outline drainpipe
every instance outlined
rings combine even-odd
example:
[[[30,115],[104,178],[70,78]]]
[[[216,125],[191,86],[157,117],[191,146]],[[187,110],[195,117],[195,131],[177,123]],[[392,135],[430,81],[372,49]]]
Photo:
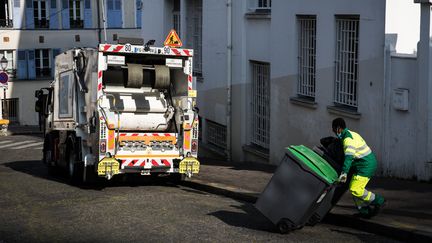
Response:
[[[227,160],[230,161],[231,159],[231,126],[232,128],[231,119],[232,121],[231,115],[232,111],[231,110],[232,103],[231,99],[232,91],[232,0],[227,0],[227,56],[227,109],[226,113],[227,133],[227,139],[226,143],[227,149],[226,154],[227,152]]]
[[[100,17],[101,13],[100,15],[100,1],[96,1],[97,3],[97,20],[98,26],[97,24],[98,32],[98,43],[101,44],[101,32]]]

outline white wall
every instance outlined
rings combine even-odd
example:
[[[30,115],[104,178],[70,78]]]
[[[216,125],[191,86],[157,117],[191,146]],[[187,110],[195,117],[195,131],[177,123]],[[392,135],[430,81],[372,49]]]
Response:
[[[420,38],[420,28],[417,27],[420,25],[420,4],[415,4],[413,0],[387,0],[386,7],[386,29],[385,29],[387,36],[389,36],[391,42],[396,42],[395,47],[396,52],[401,53],[415,53],[417,50],[417,44]]]
[[[382,127],[382,98],[384,68],[383,64],[384,40],[385,1],[367,0],[362,1],[348,0],[336,0],[329,2],[306,0],[289,1],[275,0],[272,4],[272,27],[271,44],[272,48],[271,89],[271,130],[270,157],[271,163],[277,163],[284,151],[284,147],[291,144],[305,144],[311,146],[319,143],[320,138],[331,135],[331,120],[339,116],[343,116],[349,128],[360,133],[380,158],[380,153],[382,144],[380,134]],[[359,61],[358,104],[359,119],[351,119],[346,113],[336,114],[329,111],[327,107],[333,105],[334,80],[335,26],[335,14],[360,14]],[[290,97],[296,97],[297,77],[297,49],[296,14],[306,14],[317,15],[316,86],[316,108],[304,107],[290,102]]]

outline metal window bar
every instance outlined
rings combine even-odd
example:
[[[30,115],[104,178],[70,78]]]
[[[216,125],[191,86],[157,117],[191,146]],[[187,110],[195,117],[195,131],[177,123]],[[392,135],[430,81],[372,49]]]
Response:
[[[179,37],[181,36],[181,21],[180,23],[181,19],[180,12],[176,11],[174,12],[173,13],[173,29],[175,29]]]
[[[193,30],[192,37],[194,53],[194,59],[193,61],[194,71],[197,75],[201,75],[202,73],[202,0],[195,0],[193,3],[194,8],[192,21],[193,19]]]
[[[336,18],[336,43],[335,66],[335,94],[334,103],[355,108],[358,108],[357,86],[358,80],[358,51],[359,39],[359,18]]]
[[[303,16],[299,16],[297,21],[298,25],[298,85],[297,92],[299,96],[302,96],[314,98],[315,94],[316,66],[316,16],[307,17]]]
[[[11,98],[7,99],[3,99],[0,101],[4,102],[2,108],[2,114],[8,114],[6,115],[11,123],[18,123],[19,121],[19,99],[17,98]]]
[[[206,120],[206,133],[207,143],[208,143],[217,147],[225,151],[226,149],[226,126],[220,124],[207,119]]]
[[[269,138],[270,126],[270,66],[271,65],[257,62],[251,62],[252,74],[252,103],[251,101],[252,109],[252,136],[251,143],[252,143],[263,148],[268,149],[270,140]]]
[[[256,9],[271,9],[271,0],[258,0],[257,7]]]

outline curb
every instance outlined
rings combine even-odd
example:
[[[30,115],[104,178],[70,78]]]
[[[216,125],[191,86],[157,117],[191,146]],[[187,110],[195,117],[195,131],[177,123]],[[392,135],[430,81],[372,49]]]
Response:
[[[354,228],[363,231],[384,236],[398,240],[413,242],[432,242],[432,235],[431,233],[413,229],[413,230],[396,228],[391,226],[380,224],[370,221],[361,219],[351,215],[347,215],[335,214],[330,212],[325,218],[323,222],[335,225]],[[200,180],[193,180],[182,181],[182,185],[210,193],[231,198],[235,200],[239,200],[254,204],[258,198],[259,194],[255,193],[247,193],[239,192],[216,186],[211,183]]]

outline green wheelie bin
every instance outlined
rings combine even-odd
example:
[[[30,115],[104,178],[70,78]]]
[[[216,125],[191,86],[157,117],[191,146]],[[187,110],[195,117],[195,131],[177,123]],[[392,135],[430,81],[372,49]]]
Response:
[[[291,146],[286,149],[285,155],[279,166],[266,187],[255,204],[255,207],[276,226],[281,233],[286,233],[304,226],[319,207],[321,203],[329,192],[333,189],[338,178],[337,172],[320,156],[312,150],[305,146],[300,145],[298,146]]]

